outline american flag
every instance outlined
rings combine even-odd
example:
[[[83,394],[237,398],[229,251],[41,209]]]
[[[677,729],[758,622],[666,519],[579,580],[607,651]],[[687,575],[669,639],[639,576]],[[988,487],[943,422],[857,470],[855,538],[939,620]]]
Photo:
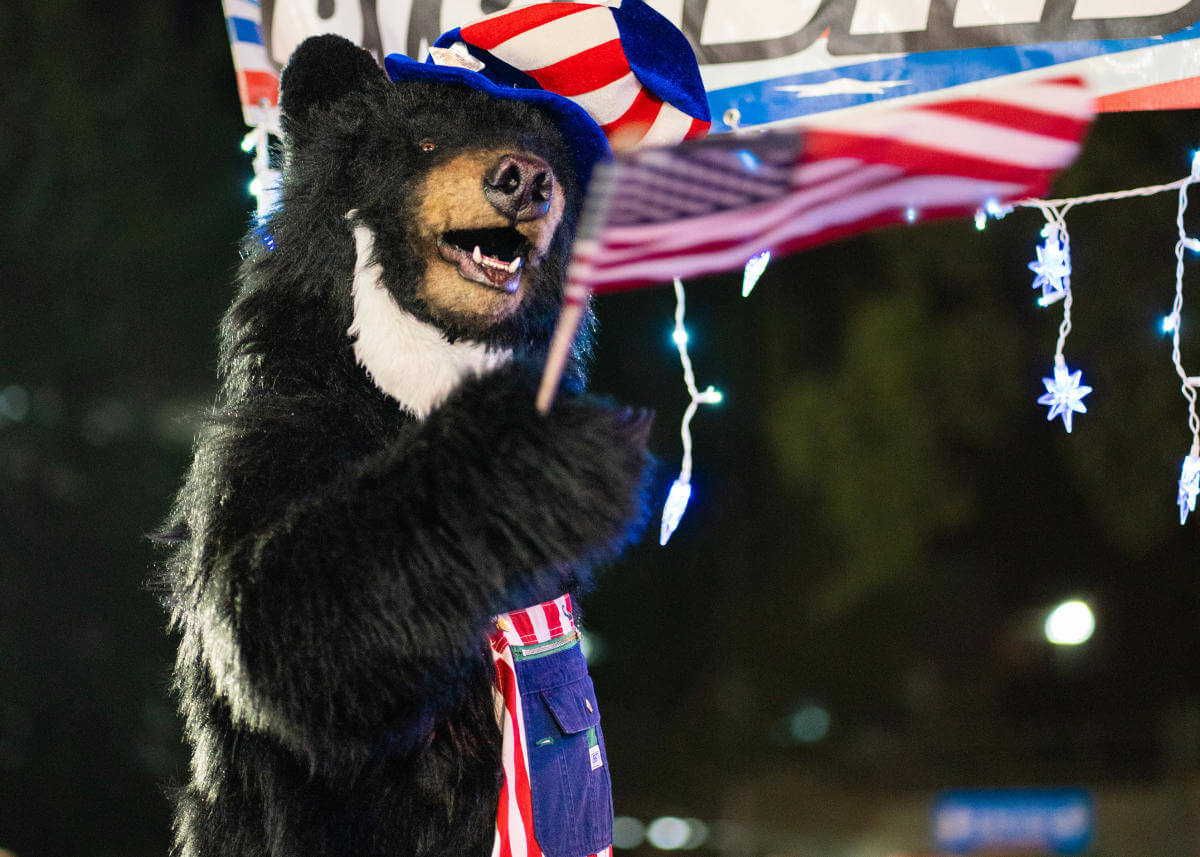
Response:
[[[1028,82],[970,97],[826,116],[802,128],[742,136],[727,134],[673,146],[619,152],[612,163],[598,166],[577,243],[570,278],[572,285],[600,293],[737,268],[761,251],[793,252],[889,224],[972,214],[986,205],[1042,194],[1056,172],[1074,161],[1093,113],[1092,99],[1082,81],[1073,78]]]
[[[1056,172],[1074,161],[1095,111],[1092,98],[1082,79],[1066,78],[1010,84],[977,95],[829,115],[802,127],[744,135],[725,134],[670,146],[618,152],[611,163],[597,166],[585,206],[564,293],[564,306],[551,346],[536,404],[547,412],[589,294],[621,290],[737,268],[762,251],[793,252],[890,224],[973,214],[983,207],[1043,194]]]

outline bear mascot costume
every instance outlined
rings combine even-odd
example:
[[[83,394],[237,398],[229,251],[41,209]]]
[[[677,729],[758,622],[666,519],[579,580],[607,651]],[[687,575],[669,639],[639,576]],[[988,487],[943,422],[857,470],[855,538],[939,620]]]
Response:
[[[575,349],[557,401],[546,416],[534,409],[534,390],[562,299],[566,267],[589,173],[613,144],[674,142],[706,131],[708,117],[695,60],[682,34],[639,0],[617,5],[545,3],[497,13],[442,36],[425,63],[390,55],[384,72],[370,54],[337,35],[311,37],[297,48],[282,76],[283,180],[279,207],[248,234],[238,294],[221,327],[221,392],[163,536],[174,544],[161,579],[173,626],[181,636],[175,679],[192,756],[190,781],[176,792],[176,857],[588,857],[611,849],[611,791],[599,710],[580,647],[573,597],[588,586],[594,566],[617,555],[640,525],[649,417],[582,393],[587,337]]]

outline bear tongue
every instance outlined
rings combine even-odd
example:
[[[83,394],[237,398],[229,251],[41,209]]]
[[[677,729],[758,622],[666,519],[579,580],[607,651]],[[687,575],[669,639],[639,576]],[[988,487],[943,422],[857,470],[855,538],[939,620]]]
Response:
[[[472,261],[472,266],[486,278],[488,285],[512,293],[518,289],[520,276],[519,272],[512,272],[506,269],[476,264]],[[460,273],[463,271],[460,265]],[[472,276],[467,279],[474,279]]]

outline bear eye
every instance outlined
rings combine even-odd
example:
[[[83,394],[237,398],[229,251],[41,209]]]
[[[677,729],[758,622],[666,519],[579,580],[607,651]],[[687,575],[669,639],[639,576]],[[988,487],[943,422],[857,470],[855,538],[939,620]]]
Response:
[[[418,145],[421,151],[426,153],[433,152],[437,147],[436,143],[428,139],[422,139]]]

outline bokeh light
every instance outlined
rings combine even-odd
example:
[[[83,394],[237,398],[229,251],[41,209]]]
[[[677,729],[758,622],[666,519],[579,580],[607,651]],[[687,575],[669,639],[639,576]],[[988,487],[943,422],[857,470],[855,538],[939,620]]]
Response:
[[[831,720],[828,710],[819,705],[809,704],[801,707],[791,714],[788,721],[789,735],[796,743],[817,743],[826,737],[829,731]]]
[[[1078,645],[1087,641],[1093,634],[1095,627],[1094,614],[1086,603],[1080,600],[1070,600],[1059,605],[1050,612],[1045,622],[1044,631],[1047,640],[1056,645]]]
[[[646,834],[645,825],[638,819],[628,816],[617,816],[613,822],[613,846],[618,849],[632,850],[641,846],[645,840]]]
[[[649,825],[646,832],[647,838],[651,845],[662,850],[677,850],[683,848],[688,842],[691,835],[691,827],[687,820],[671,816],[665,816],[654,820]]]

